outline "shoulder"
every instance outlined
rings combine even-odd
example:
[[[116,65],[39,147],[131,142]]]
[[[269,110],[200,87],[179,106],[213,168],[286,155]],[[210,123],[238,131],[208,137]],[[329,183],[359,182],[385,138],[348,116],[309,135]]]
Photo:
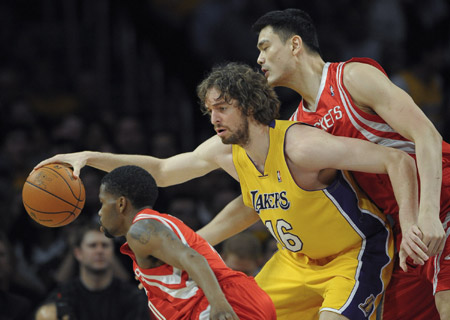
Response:
[[[345,87],[352,98],[354,103],[361,109],[372,114],[374,111],[374,106],[388,96],[394,86],[388,77],[380,70],[374,66],[363,63],[353,62],[348,64],[344,70],[343,81]]]
[[[286,144],[290,144],[300,146],[298,147],[307,146],[311,143],[307,140],[317,138],[322,136],[326,132],[319,128],[306,124],[300,122],[296,122],[291,125],[286,131]]]
[[[130,228],[126,236],[127,241],[130,248],[137,257],[146,257],[152,254],[155,250],[159,250],[163,241],[176,238],[176,236],[172,230],[161,222],[150,218],[135,222]]]
[[[231,145],[227,145],[223,143],[222,142],[220,138],[216,135],[215,135],[205,141],[196,148],[194,152],[201,154],[208,155],[212,155],[218,152],[222,154],[232,153],[231,152]]]
[[[127,239],[129,243],[130,247],[138,244],[142,244],[146,245],[150,241],[151,237],[157,235],[157,231],[161,228],[162,224],[158,221],[151,218],[140,220],[132,224],[127,234]]]
[[[205,141],[197,147],[194,151],[194,153],[197,159],[213,163],[220,167],[223,167],[227,165],[227,161],[231,160],[230,156],[232,155],[232,145],[224,144],[219,137],[215,135]]]
[[[161,223],[153,219],[145,219],[136,222],[132,224],[126,236],[127,241],[130,248],[134,253],[138,257],[146,256],[151,253],[151,247],[152,241],[157,235],[157,229]]]
[[[291,159],[300,164],[304,161],[310,162],[310,155],[315,154],[315,150],[322,148],[327,141],[327,138],[331,135],[318,128],[300,123],[296,123],[288,128],[286,132],[285,143],[285,154]]]
[[[384,72],[375,66],[371,64],[359,62],[350,62],[345,65],[343,72],[343,79],[345,84],[349,83],[353,84],[354,83],[356,84],[361,81],[365,79],[369,80],[373,77],[381,77],[387,79],[387,77]]]

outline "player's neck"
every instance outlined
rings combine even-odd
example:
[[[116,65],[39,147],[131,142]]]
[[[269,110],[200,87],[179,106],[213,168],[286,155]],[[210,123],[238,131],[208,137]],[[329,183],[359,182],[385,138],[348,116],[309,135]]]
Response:
[[[247,154],[250,158],[254,164],[257,169],[262,173],[264,172],[264,168],[266,159],[268,153],[270,141],[269,132],[269,126],[265,125],[253,125],[255,124],[249,126],[250,133],[250,137],[249,142],[244,148]]]
[[[306,106],[310,105],[314,105],[319,90],[322,77],[323,70],[325,63],[322,58],[318,55],[305,55],[305,59],[301,63],[299,67],[299,71],[298,76],[296,74],[296,79],[295,86],[294,90],[301,95]]]

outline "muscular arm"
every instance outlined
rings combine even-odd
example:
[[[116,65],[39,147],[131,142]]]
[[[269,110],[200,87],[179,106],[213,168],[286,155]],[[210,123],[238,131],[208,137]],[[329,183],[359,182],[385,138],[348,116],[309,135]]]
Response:
[[[442,177],[442,137],[431,122],[405,91],[395,85],[380,71],[369,65],[358,63],[351,63],[344,69],[344,83],[356,104],[366,111],[376,113],[386,121],[390,126],[404,137],[414,142],[416,149],[417,167],[420,179],[420,202],[418,223],[423,235],[423,241],[428,247],[428,253],[432,256],[441,251],[445,243],[445,234],[439,218]]]
[[[194,151],[180,154],[174,156],[166,159],[161,159],[150,156],[140,155],[115,154],[98,152],[86,151],[68,154],[60,154],[39,163],[35,168],[38,168],[49,163],[66,163],[72,166],[74,170],[74,175],[78,177],[81,169],[87,165],[108,172],[120,166],[127,165],[136,165],[145,169],[151,173],[159,186],[163,187],[178,184],[204,175],[212,171],[221,167],[231,175],[237,179],[237,174],[232,163],[231,146],[223,144],[217,136],[214,136],[197,147]]]
[[[197,231],[197,233],[214,246],[236,234],[246,229],[255,223],[259,218],[257,214],[253,209],[246,206],[244,204],[241,196],[239,196],[222,209],[209,223]]]
[[[207,261],[204,257],[194,250],[183,244],[179,238],[168,228],[158,221],[152,220],[144,220],[133,224],[127,235],[128,244],[135,254],[139,263],[144,264],[139,266],[145,268],[145,261],[148,256],[152,256],[168,264],[181,270],[185,270],[203,291],[211,306],[211,319],[215,319],[223,315],[224,319],[238,319],[232,308],[227,301],[214,274]],[[229,316],[229,318],[224,317]]]
[[[402,151],[377,145],[364,140],[333,136],[319,129],[300,125],[296,125],[290,128],[286,136],[285,151],[289,166],[300,186],[306,189],[316,189],[324,187],[315,181],[320,180],[320,175],[330,168],[353,171],[357,171],[382,174],[388,174],[391,181],[395,196],[398,203],[401,227],[406,230],[410,230],[417,223],[418,209],[418,189],[415,162],[409,155]],[[408,253],[412,258],[421,263],[428,258],[424,252],[426,248],[418,237],[412,235],[407,239],[409,242]]]
[[[320,175],[321,170],[334,169],[365,172],[381,174],[388,174],[393,184],[397,186],[394,191],[403,196],[407,201],[396,199],[402,203],[410,203],[410,199],[417,199],[417,183],[416,169],[414,160],[403,151],[378,145],[364,140],[345,137],[335,136],[316,128],[302,125],[294,125],[288,131],[286,135],[285,150],[289,163],[299,168],[299,173],[305,175],[312,173]],[[312,184],[303,186],[308,189],[322,187],[324,186]],[[410,208],[415,208],[418,203],[411,203]]]

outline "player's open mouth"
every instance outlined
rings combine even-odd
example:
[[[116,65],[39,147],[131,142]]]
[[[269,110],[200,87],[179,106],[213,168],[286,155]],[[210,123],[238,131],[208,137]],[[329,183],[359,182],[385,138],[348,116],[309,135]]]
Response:
[[[221,136],[222,135],[226,132],[226,129],[222,128],[216,128],[216,131],[217,135]]]

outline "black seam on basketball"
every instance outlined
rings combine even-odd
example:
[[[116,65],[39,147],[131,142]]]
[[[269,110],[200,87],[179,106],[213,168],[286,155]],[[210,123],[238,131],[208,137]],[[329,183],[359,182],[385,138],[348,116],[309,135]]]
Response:
[[[26,182],[34,187],[43,191],[68,204],[69,204],[74,207],[78,209],[82,210],[82,208],[78,207],[78,203],[75,205],[60,197],[48,191],[47,190],[40,187],[39,186],[32,183],[28,181],[26,181]],[[75,198],[76,200],[78,199],[76,198]]]
[[[54,226],[62,225],[66,225],[64,222],[73,216],[67,216],[66,218],[61,221],[60,221],[56,224]],[[78,217],[74,217],[76,218],[72,220],[74,220]],[[73,215],[73,212],[72,213]]]
[[[81,186],[80,188],[80,192],[79,196],[76,196],[74,193],[74,192],[71,187],[65,179],[66,178],[62,175],[56,170],[50,167],[43,167],[43,169],[47,169],[54,172],[55,173],[60,176],[66,185],[68,186],[70,191],[75,199],[77,200],[83,200],[81,199],[80,199],[81,193]],[[81,181],[79,180],[77,180],[79,185],[81,184]]]
[[[65,210],[64,211],[52,212],[38,210],[32,207],[24,202],[24,205],[31,210],[32,210],[37,213],[44,214],[51,214],[49,215],[55,214],[59,214],[68,213],[72,215],[76,215],[73,211]],[[80,208],[75,208],[78,209]]]

